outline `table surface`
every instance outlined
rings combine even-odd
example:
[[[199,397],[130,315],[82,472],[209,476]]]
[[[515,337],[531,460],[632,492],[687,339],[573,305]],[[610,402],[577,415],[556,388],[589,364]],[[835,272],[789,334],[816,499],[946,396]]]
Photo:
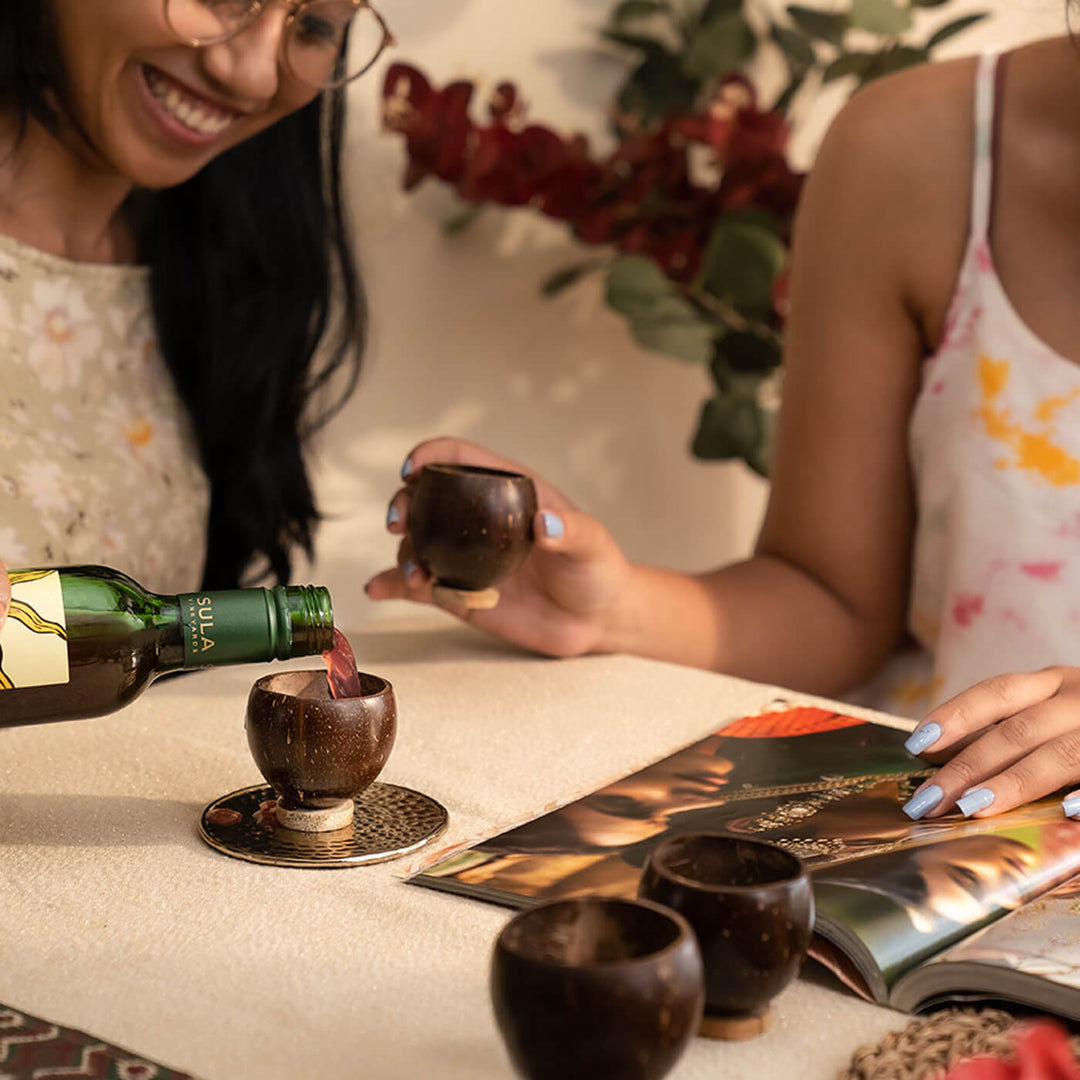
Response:
[[[369,1080],[509,1080],[513,1074],[495,1026],[487,995],[491,944],[511,914],[507,909],[406,884],[401,878],[420,858],[355,868],[311,871],[262,866],[225,857],[199,841],[195,828],[204,805],[228,792],[260,781],[243,732],[243,708],[251,682],[265,671],[244,666],[160,681],[124,712],[100,720],[0,730],[0,1002],[70,1027],[77,1027],[205,1080],[319,1080],[352,1076]],[[451,822],[438,847],[482,836],[632,771],[781,696],[795,704],[821,700],[694,670],[622,656],[555,661],[529,656],[440,618],[372,625],[351,637],[361,668],[389,677],[400,707],[397,745],[380,779],[425,791],[448,807]],[[856,1048],[904,1025],[904,1016],[860,1001],[810,969],[775,1002],[773,1029],[755,1040],[735,1045],[696,1039],[670,1075],[672,1080],[834,1077]]]

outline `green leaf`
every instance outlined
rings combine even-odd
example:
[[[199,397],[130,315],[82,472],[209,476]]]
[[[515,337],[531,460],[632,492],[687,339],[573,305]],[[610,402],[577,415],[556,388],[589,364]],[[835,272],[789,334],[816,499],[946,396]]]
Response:
[[[586,275],[598,269],[604,264],[597,260],[589,260],[584,262],[563,268],[550,276],[544,281],[541,287],[541,294],[546,298],[553,298],[579,281]]]
[[[799,5],[789,5],[786,10],[789,16],[799,29],[813,39],[820,39],[836,46],[841,46],[844,34],[850,25],[849,16],[845,13],[824,12]]]
[[[793,75],[774,103],[773,108],[783,113],[787,113],[795,96],[805,83],[806,79],[806,75]]]
[[[787,261],[787,249],[776,233],[760,225],[724,219],[714,228],[703,262],[703,286],[713,295],[737,308],[767,306],[771,300],[770,289]]]
[[[703,24],[709,24],[726,15],[741,11],[743,5],[742,0],[708,0],[701,12],[699,21]]]
[[[868,71],[877,58],[876,54],[864,52],[845,52],[840,55],[825,68],[822,78],[824,83],[828,83],[837,79],[853,75],[861,77]]]
[[[685,74],[699,80],[719,78],[731,72],[739,70],[753,55],[757,46],[757,37],[742,13],[735,11],[717,18],[694,33],[683,56],[682,67]]]
[[[650,55],[660,52],[666,52],[664,46],[656,39],[643,35],[626,33],[616,30],[603,30],[600,35],[605,39],[613,43],[624,47],[642,51]]]
[[[988,13],[984,12],[965,16],[947,24],[934,33],[924,46],[927,51],[931,50],[949,38],[963,31],[985,18]]]
[[[717,344],[712,365],[713,377],[719,387],[729,383],[729,373],[741,374],[752,373],[762,375],[768,374],[782,363],[782,348],[778,339],[749,331],[730,331],[722,337]]]
[[[871,62],[860,75],[860,85],[864,85],[872,80],[899,70],[922,63],[929,59],[928,50],[904,46],[896,46],[883,51],[872,58]]]
[[[766,423],[755,398],[740,394],[718,394],[706,402],[702,409],[691,449],[694,456],[704,460],[725,460],[740,458],[748,462],[761,459],[763,455],[763,443],[766,436]]]
[[[715,327],[701,318],[690,304],[678,297],[672,296],[657,303],[648,317],[635,318],[630,321],[631,332],[637,342],[647,349],[663,353],[688,363],[707,365],[712,355],[715,336]]]
[[[792,29],[773,24],[770,29],[770,37],[782,50],[789,69],[793,73],[807,71],[816,61],[816,55],[812,46],[805,36]]]
[[[616,260],[609,270],[606,297],[609,306],[629,318],[631,334],[644,347],[692,363],[708,363],[712,356],[716,328],[700,316],[692,305],[679,295],[675,285],[652,260],[641,256],[625,256]]]
[[[659,0],[623,0],[616,7],[611,17],[613,23],[620,23],[631,20],[663,13],[669,9],[667,4]]]
[[[482,214],[486,207],[485,203],[477,203],[468,206],[444,222],[441,228],[445,236],[454,236],[468,228]]]
[[[913,19],[909,8],[899,6],[891,0],[852,0],[850,16],[852,26],[870,33],[885,37],[897,37],[911,27]]]
[[[635,318],[650,311],[660,300],[675,294],[675,287],[655,262],[645,256],[629,255],[617,259],[610,265],[606,290],[606,302],[615,310],[631,318]]]
[[[659,47],[635,69],[619,93],[617,99],[618,107],[622,112],[636,116],[646,125],[674,113],[685,112],[693,108],[700,89],[700,81],[687,76],[683,71],[680,56]]]

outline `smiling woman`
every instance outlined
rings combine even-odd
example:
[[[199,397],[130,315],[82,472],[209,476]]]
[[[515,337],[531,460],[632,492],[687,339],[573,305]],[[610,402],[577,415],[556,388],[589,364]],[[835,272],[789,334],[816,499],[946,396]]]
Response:
[[[365,71],[392,38],[366,0],[318,0],[298,3],[230,0],[6,0],[0,10],[0,559],[11,565],[99,562],[118,567],[160,591],[227,586],[267,572],[285,581],[296,549],[309,550],[318,516],[304,459],[306,438],[330,415],[355,383],[365,320],[363,299],[348,238],[340,178],[345,83]]]

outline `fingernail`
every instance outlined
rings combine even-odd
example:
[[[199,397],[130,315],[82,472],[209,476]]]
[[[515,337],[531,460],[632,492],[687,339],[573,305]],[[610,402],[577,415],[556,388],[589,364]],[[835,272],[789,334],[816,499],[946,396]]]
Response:
[[[1080,815],[1080,794],[1075,794],[1068,797],[1062,801],[1062,807],[1064,814],[1068,817],[1072,817]]]
[[[400,520],[400,512],[397,506],[392,504],[388,509],[386,517],[386,523],[387,527],[397,524]]]
[[[904,813],[913,820],[918,820],[937,805],[943,797],[943,791],[939,786],[931,784],[916,793],[903,808]]]
[[[565,532],[565,526],[561,517],[552,512],[545,511],[542,515],[544,532],[546,537],[552,539],[559,539],[563,537]]]
[[[986,788],[978,788],[965,795],[957,801],[957,808],[967,817],[990,806],[994,802],[995,796],[993,792]]]
[[[406,458],[401,467],[400,474],[402,480],[406,479],[413,471],[413,465],[411,457]]]
[[[916,729],[905,743],[905,748],[912,756],[917,756],[929,748],[941,738],[942,732],[941,726],[933,721],[922,725]]]
[[[402,572],[407,582],[418,569],[418,565],[415,561],[410,559],[405,562],[402,567]]]

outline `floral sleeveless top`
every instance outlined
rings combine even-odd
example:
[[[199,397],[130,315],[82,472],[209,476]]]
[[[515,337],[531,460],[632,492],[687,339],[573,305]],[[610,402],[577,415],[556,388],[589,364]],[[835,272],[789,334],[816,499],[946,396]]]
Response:
[[[209,488],[198,462],[186,415],[155,341],[147,268],[75,263],[0,235],[0,559],[10,568],[94,563],[121,569],[152,590],[169,593],[197,589],[204,565]]]
[[[1080,366],[1045,345],[1015,311],[997,275],[988,238],[992,205],[996,54],[980,57],[976,84],[975,151],[970,235],[941,346],[927,362],[910,426],[909,443],[918,507],[908,628],[919,649],[895,658],[860,700],[889,712],[917,716],[985,677],[1057,664],[1080,665]]]

